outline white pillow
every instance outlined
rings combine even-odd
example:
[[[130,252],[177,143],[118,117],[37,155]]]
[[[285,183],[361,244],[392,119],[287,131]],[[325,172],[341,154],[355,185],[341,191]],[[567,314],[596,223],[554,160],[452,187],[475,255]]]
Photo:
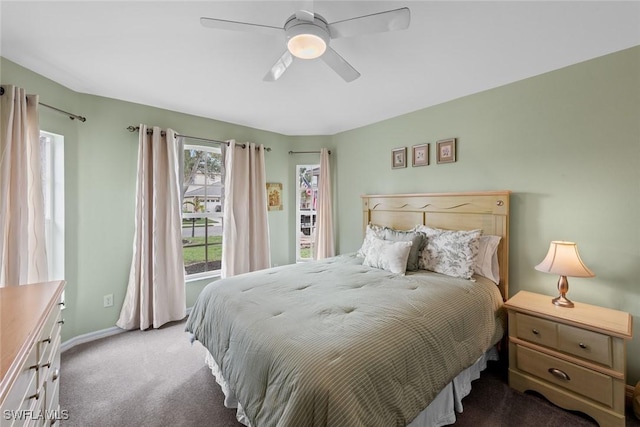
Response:
[[[479,248],[479,238],[482,230],[458,231],[442,230],[423,226],[416,229],[427,234],[427,243],[421,254],[420,262],[420,268],[459,278],[470,279],[473,275]]]
[[[385,227],[384,240],[395,241],[412,241],[413,245],[411,249],[407,263],[407,271],[415,271],[419,269],[419,262],[420,252],[426,243],[426,237],[424,233],[413,231],[405,231],[393,229],[394,228]]]
[[[407,262],[413,241],[390,241],[371,236],[370,241],[370,246],[363,262],[363,265],[385,270],[394,273],[404,275],[406,270]]]
[[[385,229],[386,228],[371,224],[368,224],[366,230],[364,239],[361,248],[357,251],[356,255],[360,257],[365,258],[371,246],[371,239],[375,237],[375,238],[384,239],[385,235]]]
[[[492,235],[488,235],[484,236],[480,236],[479,243],[479,249],[475,267],[473,273],[486,277],[498,285],[500,281],[499,268],[497,250],[501,237]]]

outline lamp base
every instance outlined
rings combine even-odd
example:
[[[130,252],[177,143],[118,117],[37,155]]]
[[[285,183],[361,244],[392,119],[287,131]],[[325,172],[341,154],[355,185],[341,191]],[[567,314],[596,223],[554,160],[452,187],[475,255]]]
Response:
[[[574,307],[574,303],[568,299],[563,295],[561,295],[557,297],[553,299],[552,298],[552,303],[557,306],[568,308],[570,308]]]

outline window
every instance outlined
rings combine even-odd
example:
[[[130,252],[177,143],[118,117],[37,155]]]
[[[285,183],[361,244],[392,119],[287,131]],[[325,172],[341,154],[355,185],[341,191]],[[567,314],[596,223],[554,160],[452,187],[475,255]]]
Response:
[[[42,169],[41,173],[44,201],[45,227],[45,240],[47,255],[48,270],[49,280],[64,280],[65,273],[64,269],[65,257],[64,232],[65,232],[64,215],[64,136],[42,131],[40,133],[41,165]]]
[[[317,213],[316,210],[317,205],[318,185],[320,165],[296,165],[297,182],[296,197],[296,262],[309,261],[314,258],[313,251],[315,244],[315,233]]]
[[[224,189],[223,180],[224,176],[223,161],[220,148],[201,145],[184,145],[184,172],[182,210],[183,214],[182,229],[183,255],[187,279],[197,279],[214,276],[219,273],[221,267],[222,253],[222,240]]]

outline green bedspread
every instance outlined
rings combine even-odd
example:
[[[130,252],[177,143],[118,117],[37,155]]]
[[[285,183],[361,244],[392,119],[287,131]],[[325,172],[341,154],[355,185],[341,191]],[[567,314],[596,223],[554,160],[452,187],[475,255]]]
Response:
[[[352,255],[344,255],[321,261],[278,267],[212,282],[201,293],[188,320],[186,329],[209,350],[243,408],[253,427],[274,426],[300,427],[305,426],[402,426],[407,424],[461,371],[471,365],[503,336],[502,299],[496,286],[488,282],[474,282],[422,271],[401,276],[361,265],[363,260]]]

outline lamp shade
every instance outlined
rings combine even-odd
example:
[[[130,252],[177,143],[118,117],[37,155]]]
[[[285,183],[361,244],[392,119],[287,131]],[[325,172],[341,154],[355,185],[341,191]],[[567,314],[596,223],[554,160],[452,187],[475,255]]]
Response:
[[[579,255],[576,243],[564,241],[552,241],[550,245],[548,253],[541,263],[534,268],[539,271],[557,274],[561,276],[578,277],[594,277],[595,275],[592,271],[588,269],[581,259]]]

